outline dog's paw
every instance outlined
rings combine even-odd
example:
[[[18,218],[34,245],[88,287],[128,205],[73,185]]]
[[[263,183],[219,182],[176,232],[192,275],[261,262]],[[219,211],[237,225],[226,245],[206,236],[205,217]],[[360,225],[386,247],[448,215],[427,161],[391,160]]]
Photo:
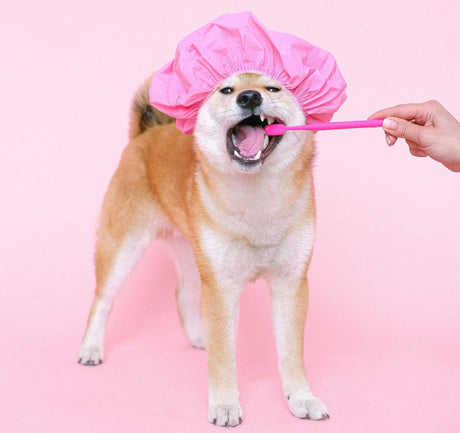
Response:
[[[78,362],[83,365],[90,366],[94,366],[102,364],[103,360],[103,351],[97,346],[91,346],[87,347],[83,345],[79,354],[79,358]]]
[[[189,335],[189,340],[192,346],[197,349],[204,350],[205,348],[204,337],[203,339],[202,335],[196,335],[198,336],[190,337]]]
[[[238,425],[242,423],[242,410],[239,404],[231,405],[227,405],[224,404],[220,405],[210,405],[208,413],[208,420],[218,426],[233,427]]]
[[[196,349],[203,350],[206,348],[203,340],[202,339],[198,339],[198,340],[191,341],[191,345]]]
[[[299,398],[293,397],[289,398],[289,407],[291,411],[296,417],[305,419],[316,420],[322,420],[329,419],[328,411],[326,407],[318,398],[312,396],[307,398]]]
[[[193,347],[201,350],[205,349],[204,334],[202,326],[201,319],[194,317],[195,318],[183,317],[183,326],[188,340]]]

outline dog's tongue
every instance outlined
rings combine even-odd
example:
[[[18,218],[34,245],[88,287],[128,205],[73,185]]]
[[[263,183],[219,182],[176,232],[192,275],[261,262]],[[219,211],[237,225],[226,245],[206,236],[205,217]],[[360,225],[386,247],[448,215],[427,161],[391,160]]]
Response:
[[[249,125],[244,125],[239,128],[239,130],[235,136],[237,145],[241,156],[246,158],[250,157],[255,156],[258,152],[263,150],[264,140],[265,136],[263,128],[259,127],[253,127]]]

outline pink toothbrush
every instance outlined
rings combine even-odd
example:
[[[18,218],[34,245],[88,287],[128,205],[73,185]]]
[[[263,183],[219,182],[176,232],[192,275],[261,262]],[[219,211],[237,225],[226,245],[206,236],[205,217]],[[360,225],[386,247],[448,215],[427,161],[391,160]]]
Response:
[[[383,119],[377,119],[373,120],[348,121],[338,122],[329,122],[296,126],[286,126],[283,124],[271,124],[266,126],[265,129],[266,134],[270,136],[276,136],[284,134],[287,130],[312,130],[316,131],[321,130],[325,130],[348,129],[357,128],[380,127],[383,123]]]

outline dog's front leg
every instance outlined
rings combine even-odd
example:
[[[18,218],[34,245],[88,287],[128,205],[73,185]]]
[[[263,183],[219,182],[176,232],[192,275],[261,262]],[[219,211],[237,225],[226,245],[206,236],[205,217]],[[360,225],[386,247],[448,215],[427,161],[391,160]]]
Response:
[[[240,287],[235,288],[234,284],[222,275],[210,275],[209,271],[201,273],[202,283],[202,307],[208,362],[209,407],[208,416],[209,421],[220,426],[236,426],[242,422],[242,411],[239,401],[235,356],[236,338],[236,331],[239,308],[239,298],[242,291]]]
[[[314,420],[320,420],[329,418],[326,406],[317,398],[313,395],[307,381],[303,354],[304,350],[304,330],[308,305],[308,285],[305,271],[300,278],[291,278],[281,272],[269,281],[272,299],[272,311],[277,349],[279,360],[279,368],[282,380],[284,392],[288,400],[289,408],[294,415],[300,418],[306,418]]]

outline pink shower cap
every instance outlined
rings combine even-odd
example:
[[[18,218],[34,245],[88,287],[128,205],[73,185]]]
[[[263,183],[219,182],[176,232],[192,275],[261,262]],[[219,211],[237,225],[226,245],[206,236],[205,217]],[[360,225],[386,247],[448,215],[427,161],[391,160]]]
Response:
[[[188,35],[178,45],[175,58],[154,74],[150,87],[150,103],[162,112],[176,119],[176,127],[186,134],[191,134],[194,128],[198,112],[206,97],[227,78],[240,73],[255,72],[268,75],[293,94],[305,113],[308,122],[328,122],[346,99],[345,91],[346,85],[333,56],[328,52],[292,35],[268,30],[250,11],[236,14],[226,14]]]

